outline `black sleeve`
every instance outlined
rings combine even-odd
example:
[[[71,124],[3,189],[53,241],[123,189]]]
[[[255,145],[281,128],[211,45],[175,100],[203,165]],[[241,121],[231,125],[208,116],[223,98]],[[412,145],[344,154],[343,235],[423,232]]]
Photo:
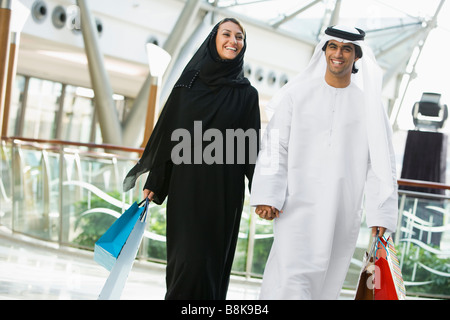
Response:
[[[252,90],[251,90],[247,100],[247,103],[249,107],[249,112],[246,118],[246,122],[244,126],[244,130],[250,129],[255,130],[257,138],[256,143],[256,147],[254,144],[253,146],[249,145],[248,148],[249,159],[246,161],[245,170],[245,174],[249,182],[248,185],[250,193],[252,181],[257,155],[259,151],[260,143],[260,132],[261,124],[260,115],[259,100],[258,93],[256,89],[252,87]],[[255,141],[252,142],[255,143]]]
[[[164,201],[167,196],[169,188],[170,179],[172,167],[173,165],[171,161],[162,164],[151,169],[146,182],[143,189],[149,189],[155,193],[153,202],[159,205],[161,205]]]

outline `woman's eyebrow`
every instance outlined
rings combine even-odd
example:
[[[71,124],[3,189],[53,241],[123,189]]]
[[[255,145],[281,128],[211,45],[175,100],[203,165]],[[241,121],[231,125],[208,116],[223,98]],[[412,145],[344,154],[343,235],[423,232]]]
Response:
[[[231,34],[232,31],[227,29],[223,29],[222,32],[227,31],[225,32],[230,32]],[[244,34],[240,31],[239,31],[235,34]]]

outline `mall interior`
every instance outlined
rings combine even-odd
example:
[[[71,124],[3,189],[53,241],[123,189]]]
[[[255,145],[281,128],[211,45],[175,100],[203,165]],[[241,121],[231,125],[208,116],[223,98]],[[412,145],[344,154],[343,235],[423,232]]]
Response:
[[[245,75],[258,91],[263,130],[271,118],[264,108],[276,92],[306,67],[316,45],[327,26],[339,24],[353,24],[366,30],[366,39],[383,71],[383,101],[393,129],[399,189],[399,216],[397,230],[392,236],[402,273],[407,299],[450,299],[450,157],[448,153],[450,126],[447,120],[450,95],[449,86],[416,87],[420,80],[431,85],[445,69],[428,68],[435,74],[432,80],[422,79],[421,66],[431,61],[428,48],[438,31],[448,36],[450,28],[441,21],[450,21],[449,3],[444,0],[414,1],[348,0],[0,0],[0,264],[0,300],[96,300],[111,273],[94,260],[94,244],[129,206],[141,198],[146,176],[141,177],[132,191],[122,192],[123,179],[139,158],[174,84],[186,64],[214,25],[224,17],[235,17],[246,27],[247,47],[244,68]],[[249,203],[249,192],[247,188],[227,300],[258,300],[264,269],[273,240],[273,222],[259,218]],[[147,227],[121,296],[122,300],[163,300],[166,289],[166,204],[150,204]],[[363,262],[363,256],[371,240],[371,232],[363,220],[355,251],[339,299],[354,299]]]

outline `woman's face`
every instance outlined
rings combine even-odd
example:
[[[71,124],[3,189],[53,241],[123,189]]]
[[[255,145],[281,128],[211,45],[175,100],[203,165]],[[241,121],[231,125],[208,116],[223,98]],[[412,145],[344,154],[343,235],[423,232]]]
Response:
[[[244,36],[243,32],[239,26],[231,21],[227,21],[219,26],[216,38],[216,48],[219,55],[221,59],[226,60],[230,60],[236,58],[241,51],[243,47],[244,43]]]

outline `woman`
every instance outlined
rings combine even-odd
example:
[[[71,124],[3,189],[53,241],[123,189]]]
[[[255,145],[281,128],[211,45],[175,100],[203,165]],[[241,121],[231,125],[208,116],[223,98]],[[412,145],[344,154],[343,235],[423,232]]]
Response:
[[[243,75],[243,59],[246,48],[245,30],[236,19],[226,18],[217,24],[185,68],[169,97],[140,160],[124,179],[124,191],[131,189],[140,174],[150,171],[144,190],[144,196],[161,205],[167,195],[167,260],[166,280],[167,288],[166,299],[225,299],[237,240],[245,192],[245,175],[251,183],[255,161],[249,161],[248,154],[244,164],[227,161],[226,129],[254,130],[258,134],[260,127],[260,117],[257,91]],[[210,129],[220,132],[224,139],[222,149],[212,152],[216,163],[208,164],[202,158],[200,164],[195,143],[200,124],[202,141],[200,155],[206,155],[211,139],[206,139],[203,133]],[[172,149],[182,141],[173,138],[172,134],[178,128],[190,133],[192,149],[173,154],[183,159],[192,154],[192,161],[172,161]],[[256,133],[255,147],[246,142],[245,150],[258,150],[259,137]],[[216,157],[222,153],[222,161]],[[238,146],[231,151],[240,150]]]

